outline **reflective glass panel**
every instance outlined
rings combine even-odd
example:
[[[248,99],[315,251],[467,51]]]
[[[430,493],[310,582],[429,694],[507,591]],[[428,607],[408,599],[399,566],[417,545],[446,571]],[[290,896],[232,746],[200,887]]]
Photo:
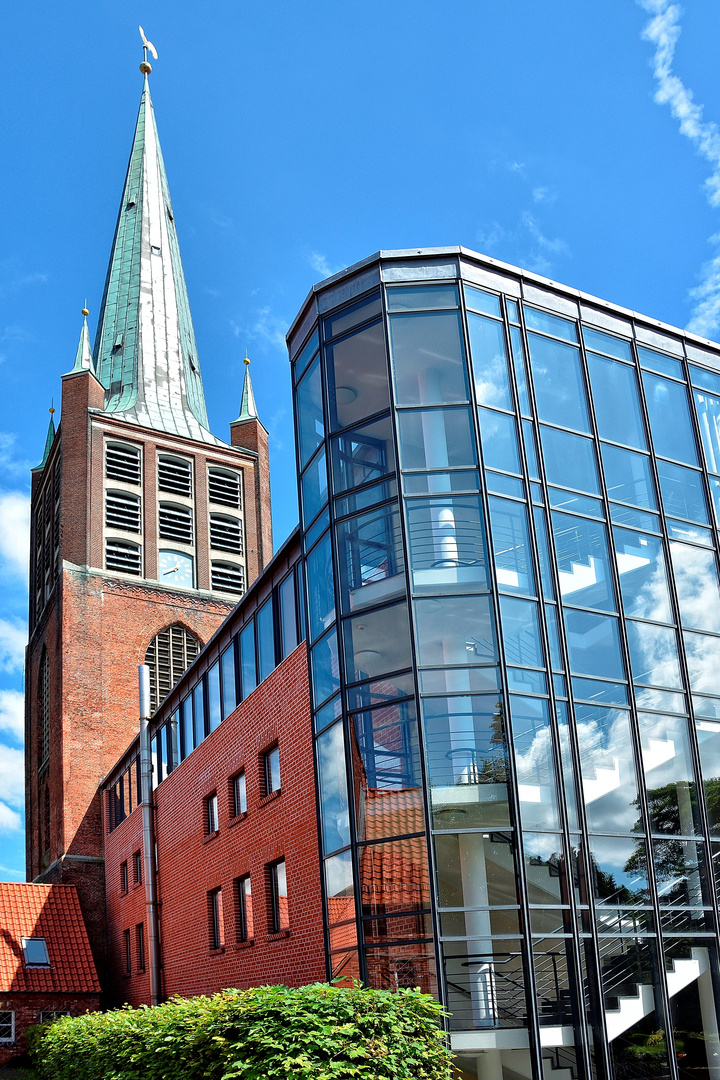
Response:
[[[605,514],[601,500],[589,496],[567,491],[551,486],[548,490],[548,494],[550,506],[556,509],[565,510],[572,513],[579,513],[604,520]]]
[[[258,658],[258,674],[259,682],[263,680],[273,671],[276,662],[273,617],[273,602],[271,597],[259,610],[256,617],[257,623]]]
[[[556,553],[560,591],[564,603],[603,610],[612,610],[616,608],[605,527],[602,523],[557,512],[551,514]]]
[[[388,417],[343,434],[333,439],[331,453],[334,490],[336,494],[375,480],[395,470],[395,455],[391,421]]]
[[[335,500],[335,517],[339,518],[351,514],[397,497],[397,479],[392,478],[370,486]]]
[[[529,905],[547,906],[555,907],[567,901],[567,892],[565,880],[565,863],[561,836],[553,833],[540,833],[524,832],[522,837]],[[560,913],[556,911],[549,914],[551,918],[560,918]]]
[[[495,497],[489,497],[493,549],[498,587],[505,591],[513,591],[534,595],[535,591],[527,516],[527,508],[525,504],[512,502]]]
[[[485,477],[486,485],[488,491],[500,495],[507,495],[521,499],[525,499],[525,492],[522,480],[505,474],[501,474],[490,470],[485,470]]]
[[[506,297],[505,300],[507,315],[510,322],[516,323],[520,322],[518,305],[516,301]]]
[[[337,312],[323,319],[324,338],[326,342],[342,334],[346,333],[354,327],[375,317],[379,317],[382,311],[381,298],[379,292]]]
[[[390,339],[397,405],[438,404],[468,400],[468,388],[459,312],[450,311],[405,315],[395,315],[390,318]]]
[[[708,812],[711,836],[720,836],[720,724],[706,720],[699,720],[696,726],[704,791]],[[716,856],[715,876],[719,878],[718,860]]]
[[[652,436],[656,453],[661,456],[670,458],[696,466],[698,461],[694,435],[691,422],[686,387],[643,371],[643,379]]]
[[[194,688],[192,693],[193,705],[193,719],[194,741],[196,747],[204,740],[206,734],[205,723],[205,706],[203,681],[201,680]]]
[[[720,473],[720,397],[694,390],[693,394],[705,459],[708,470],[714,473]]]
[[[553,829],[558,827],[557,792],[558,788],[550,733],[548,704],[546,700],[510,695],[510,712],[512,723],[512,734],[517,776],[521,820],[523,829]]]
[[[582,333],[586,348],[610,356],[633,363],[632,351],[630,342],[610,335],[600,331],[582,325]]]
[[[467,308],[472,311],[482,312],[501,319],[500,298],[496,295],[465,284],[464,289],[465,300]]]
[[[298,435],[301,467],[303,467],[323,440],[325,431],[322,407],[322,392],[319,356],[312,364],[298,384],[296,392]]]
[[[538,330],[572,342],[577,342],[577,327],[576,323],[565,318],[523,304],[526,326],[530,329]]]
[[[640,712],[638,718],[640,729],[642,758],[652,832],[691,835],[700,832],[695,778],[690,749],[686,718]]]
[[[437,497],[406,502],[408,544],[413,592],[459,591],[469,588],[487,588],[487,560],[481,499],[473,496]]]
[[[192,710],[192,699],[189,695],[180,703],[180,729],[181,751],[183,758],[187,757],[194,748],[193,723]]]
[[[208,687],[208,710],[209,730],[212,731],[218,727],[222,719],[220,699],[220,667],[218,661],[208,671],[207,677]]]
[[[470,410],[465,408],[400,411],[398,415],[400,454],[402,469],[445,469],[449,467],[478,465]]]
[[[514,854],[510,835],[501,833],[487,835],[477,832],[437,833],[434,840],[435,847],[438,900],[439,907],[449,909],[517,905],[516,872]],[[485,933],[503,933],[495,921],[493,932],[490,928],[490,913],[486,913]],[[457,936],[465,936],[464,929],[458,924]],[[481,924],[479,919],[473,928],[479,929]]]
[[[510,389],[505,338],[503,324],[476,314],[468,313],[468,322],[470,345],[477,399],[480,404],[512,410],[514,406]]]
[[[363,845],[358,852],[360,886],[363,914],[367,916],[383,916],[397,912],[427,909],[430,905],[430,894],[426,842],[417,838],[374,844]],[[397,937],[426,937],[424,923],[420,921],[419,928],[408,931],[407,921],[395,924]],[[392,930],[384,932],[377,924],[372,936],[394,936]],[[366,937],[370,931],[366,928]]]
[[[633,682],[671,689],[684,689],[680,672],[675,629],[629,620],[626,624]]]
[[[720,638],[703,634],[685,632],[683,636],[691,690],[695,693],[703,694],[720,695]]]
[[[553,670],[563,671],[565,666],[562,657],[559,635],[557,607],[552,604],[544,604],[546,626],[552,666]]]
[[[222,682],[223,714],[224,719],[234,711],[238,703],[237,696],[235,660],[235,641],[221,654]]]
[[[585,678],[572,678],[572,692],[575,699],[594,704],[602,703],[606,704],[629,705],[628,687],[624,684]]]
[[[324,853],[329,853],[350,844],[350,830],[344,735],[342,721],[325,731],[316,739],[316,756],[318,772],[320,812]]]
[[[671,538],[687,541],[709,547],[714,547],[714,542],[712,534],[709,529],[680,522],[670,518],[666,519],[668,533]]]
[[[293,361],[293,365],[295,381],[302,375],[312,357],[313,358],[319,347],[319,340],[317,328],[316,328],[311,337],[301,352]]]
[[[636,373],[635,368],[592,354],[587,357],[599,436],[604,439],[641,449],[647,448],[641,411]]]
[[[306,525],[310,523],[327,501],[328,495],[328,482],[325,450],[323,448],[303,474],[301,481],[301,496],[303,515],[303,520]]]
[[[716,394],[720,395],[720,375],[702,368],[689,364],[690,379],[693,385],[703,388]]]
[[[339,667],[337,637],[337,633],[334,629],[317,643],[311,651],[311,663],[313,702],[316,707],[339,689]]]
[[[713,506],[715,521],[716,526],[720,528],[720,480],[712,477],[709,478],[710,489]]]
[[[406,700],[365,709],[352,715],[358,760],[355,755],[355,783],[361,787],[364,806],[358,808],[358,828],[364,816],[363,839],[369,839],[424,830],[423,815],[422,784],[415,702]],[[408,792],[413,791],[419,796],[405,799],[379,798],[377,792]]]
[[[325,860],[324,865],[325,885],[328,910],[328,921],[331,926],[355,918],[355,907],[353,883],[352,853],[348,850]],[[352,935],[352,931],[348,927],[348,932]]]
[[[506,663],[511,665],[544,668],[545,664],[542,647],[536,602],[509,596],[501,596],[500,602],[503,638],[503,647]]]
[[[573,761],[570,739],[570,724],[568,704],[564,701],[557,701],[556,706],[556,713],[560,750],[561,768],[563,776],[563,788],[568,816],[568,823],[571,830],[579,830],[579,823],[577,803],[575,769]]]
[[[602,443],[600,448],[609,498],[652,510],[657,509],[657,501],[648,457]]]
[[[453,285],[416,285],[412,286],[389,287],[386,292],[388,310],[392,312],[417,310],[422,309],[455,308],[459,306],[459,297],[457,287]]]
[[[681,623],[684,627],[720,633],[720,595],[715,556],[713,552],[672,541],[670,545],[671,560],[678,599]]]
[[[648,531],[661,532],[660,520],[656,515],[627,506],[611,503],[610,508],[611,519],[614,523]]]
[[[334,576],[333,571],[330,534],[326,533],[322,540],[314,547],[307,557],[308,598],[309,614],[309,637],[311,641],[326,631],[335,618]]]
[[[480,667],[447,667],[432,669],[426,668],[421,670],[419,674],[420,692],[426,694],[439,694],[456,692],[465,693],[484,693],[501,689],[501,684],[499,668],[490,666]]]
[[[565,488],[572,488],[598,495],[600,494],[595,451],[593,441],[570,433],[541,425],[540,430],[543,454],[548,483]]]
[[[425,737],[427,769],[434,829],[506,827],[510,824],[507,785],[507,750],[503,707],[497,694],[423,698],[421,703]]]
[[[411,662],[411,652],[407,605],[403,603],[373,612],[364,613],[344,621],[344,642],[346,662],[346,676],[348,681],[359,681],[409,667]]]
[[[286,658],[298,645],[298,633],[295,588],[295,573],[291,571],[280,586],[279,592],[280,596],[281,618],[282,654]]]
[[[513,326],[510,330],[511,345],[515,371],[517,391],[520,410],[523,415],[532,415],[529,397],[525,353],[521,331],[519,327]]]
[[[578,348],[529,333],[528,338],[532,373],[539,418],[545,421],[585,432],[589,432],[589,419],[579,352]]]
[[[390,504],[342,522],[337,528],[339,556],[341,603],[344,612],[349,612],[406,594],[400,518],[397,504]],[[309,570],[310,581],[313,575]]]
[[[584,704],[575,706],[577,739],[579,747],[582,779],[582,790],[589,830],[593,832],[631,833],[641,827],[629,713],[625,710]]]
[[[342,703],[340,697],[338,696],[325,704],[323,707],[316,711],[314,719],[314,727],[316,732],[320,731],[341,715],[342,711]]]
[[[328,383],[328,392],[331,430],[347,427],[367,417],[386,410],[389,406],[389,390],[384,331],[382,322],[378,321],[327,347],[325,351]]]
[[[540,478],[537,453],[535,434],[532,421],[522,420],[522,430],[528,475],[530,479],[537,480]]]
[[[591,880],[596,904],[614,908],[626,907],[630,908],[649,904],[649,887],[647,877],[647,855],[645,843],[637,837],[632,839],[613,836],[591,836],[589,840]],[[598,928],[601,933],[608,933],[612,928],[612,913],[600,911],[598,915]],[[624,931],[633,932],[631,926]]]
[[[610,679],[624,679],[624,669],[620,651],[617,618],[571,609],[565,609],[564,614],[571,671],[577,674],[604,677]]]
[[[418,658],[418,663],[422,666],[436,667],[450,665],[466,666],[476,664],[487,664],[497,660],[492,611],[489,597],[485,594],[417,599],[414,604]]]
[[[617,566],[625,615],[648,619],[660,622],[673,622],[667,579],[667,572],[662,540],[658,537],[614,527],[613,532]]]
[[[513,416],[480,407],[479,414],[484,465],[487,467],[517,473],[522,473],[519,455],[516,424]]]
[[[658,459],[657,464],[662,501],[666,514],[708,525],[709,521],[701,474],[693,470]]]
[[[442,472],[428,472],[406,473],[403,477],[403,487],[405,493],[411,495],[415,494],[448,493],[455,491],[478,491],[480,487],[479,471],[475,470],[456,469],[452,471]]]
[[[554,599],[555,595],[550,554],[548,543],[547,522],[544,510],[538,507],[533,507],[533,515],[536,541],[540,566],[541,588],[544,599]]]
[[[638,345],[638,353],[641,366],[678,379],[683,379],[684,375],[681,361],[654,350],[649,349],[641,345]]]

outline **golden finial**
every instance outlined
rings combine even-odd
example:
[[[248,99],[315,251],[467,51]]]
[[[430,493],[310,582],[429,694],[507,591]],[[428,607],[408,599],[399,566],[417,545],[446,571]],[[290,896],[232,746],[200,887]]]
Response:
[[[148,41],[142,26],[139,26],[140,35],[143,42],[143,61],[140,65],[140,70],[144,75],[148,75],[152,72],[152,67],[148,61],[148,51],[150,51],[154,59],[158,60],[158,53],[152,42]]]
[[[51,407],[49,408],[49,412],[51,415],[55,414],[54,403],[54,398],[52,398],[51,401]]]
[[[81,313],[85,317],[89,316],[89,311],[87,307],[87,301],[85,298],[85,303]]]
[[[246,348],[246,353],[243,362],[246,366],[250,364],[250,360],[247,353],[247,349]]]

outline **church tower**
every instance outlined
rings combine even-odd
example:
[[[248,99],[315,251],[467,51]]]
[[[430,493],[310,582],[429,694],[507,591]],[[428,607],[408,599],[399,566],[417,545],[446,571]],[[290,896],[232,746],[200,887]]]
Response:
[[[26,664],[27,877],[30,881],[76,883],[100,971],[103,967],[104,874],[101,812],[98,784],[138,731],[137,665],[149,663],[155,707],[272,556],[267,433],[258,418],[247,366],[240,415],[232,424],[229,445],[209,432],[202,381],[174,217],[144,63],[144,86],[114,237],[94,348],[90,344],[86,310],[74,365],[62,379],[61,419],[57,432],[51,418],[43,460],[33,472],[31,513],[30,636]]]

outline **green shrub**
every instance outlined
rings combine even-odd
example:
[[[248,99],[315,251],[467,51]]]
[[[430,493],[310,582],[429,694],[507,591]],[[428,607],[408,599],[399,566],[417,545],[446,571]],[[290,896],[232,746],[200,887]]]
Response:
[[[158,1007],[120,1010],[59,1020],[29,1029],[28,1048],[39,1075],[47,1080],[265,1080],[292,1077],[320,1080],[382,1080],[449,1080],[450,1058],[439,1021],[442,1011],[434,999],[415,990],[385,991],[318,984],[295,989],[275,985],[243,991],[227,990],[210,997],[176,998]]]

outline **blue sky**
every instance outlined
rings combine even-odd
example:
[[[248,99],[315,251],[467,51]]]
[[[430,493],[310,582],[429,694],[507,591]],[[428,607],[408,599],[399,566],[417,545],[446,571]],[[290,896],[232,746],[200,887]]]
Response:
[[[26,618],[27,500],[30,470],[41,458],[51,399],[60,400],[60,375],[72,366],[86,296],[93,335],[141,89],[139,22],[158,48],[151,85],[181,245],[212,429],[222,438],[239,407],[244,352],[247,347],[260,415],[270,432],[275,536],[280,543],[297,520],[285,332],[312,283],[381,248],[463,244],[676,325],[716,338],[720,313],[720,99],[715,42],[720,38],[720,4],[696,0],[684,10],[666,0],[497,4],[486,0],[344,0],[220,0],[204,6],[183,0],[29,2],[4,6],[0,24],[2,166],[0,184],[0,592],[0,877],[22,878],[22,658]]]

